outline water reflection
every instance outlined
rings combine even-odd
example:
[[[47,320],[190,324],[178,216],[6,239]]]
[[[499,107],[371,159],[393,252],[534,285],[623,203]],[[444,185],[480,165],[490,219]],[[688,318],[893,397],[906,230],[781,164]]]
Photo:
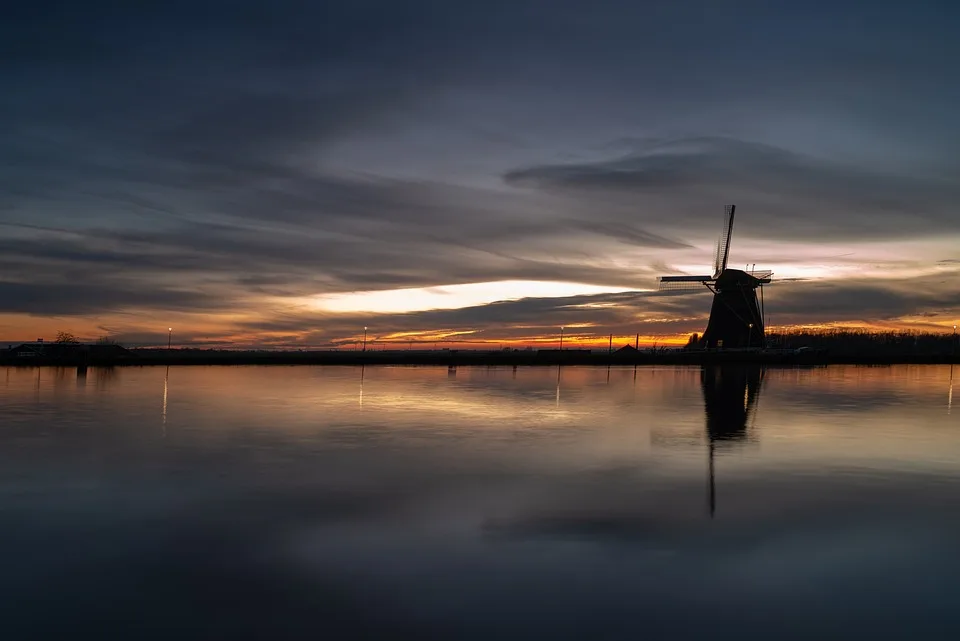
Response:
[[[731,443],[742,442],[748,438],[748,422],[756,407],[762,385],[764,370],[758,366],[744,365],[726,365],[724,366],[704,366],[701,372],[701,387],[704,399],[709,458],[709,508],[711,519],[716,514],[715,453],[718,442]]]
[[[711,442],[722,441],[736,442],[745,440],[748,435],[748,420],[758,400],[763,378],[763,369],[758,366],[728,366],[705,366],[701,371],[701,387],[704,398],[707,434]]]
[[[557,368],[556,391],[556,398],[555,405],[556,409],[559,409],[560,401],[560,394],[561,380],[562,366],[558,364]]]
[[[181,639],[218,635],[229,639],[383,638],[502,639],[769,638],[774,625],[790,628],[777,639],[914,639],[960,629],[954,595],[960,590],[960,519],[954,508],[960,488],[960,421],[942,411],[945,386],[952,406],[952,371],[945,367],[784,369],[648,367],[567,367],[559,368],[464,368],[449,378],[447,368],[119,368],[113,377],[92,368],[87,390],[72,385],[70,370],[10,368],[0,398],[0,594],[7,606],[3,638]],[[162,444],[156,437],[156,400],[164,421],[177,426]],[[130,630],[115,631],[117,611],[129,618]],[[38,384],[43,402],[32,402]]]
[[[119,378],[119,368],[111,366],[107,366],[105,367],[95,367],[95,374],[96,388],[100,391],[105,391]]]
[[[162,433],[163,437],[166,437],[167,414],[168,394],[169,372],[169,366],[166,366],[164,376],[162,407]]]
[[[947,414],[950,415],[952,410],[952,403],[953,381],[954,366],[952,363],[950,366],[949,384],[948,391],[948,399]]]

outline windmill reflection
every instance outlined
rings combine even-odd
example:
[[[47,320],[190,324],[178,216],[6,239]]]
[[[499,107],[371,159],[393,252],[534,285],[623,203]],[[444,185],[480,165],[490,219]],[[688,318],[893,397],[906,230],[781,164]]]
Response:
[[[756,365],[718,365],[716,366],[704,366],[701,371],[701,386],[704,398],[709,454],[709,506],[711,518],[715,515],[716,507],[715,455],[718,445],[747,441],[749,432],[748,423],[755,412],[763,379],[763,369]]]

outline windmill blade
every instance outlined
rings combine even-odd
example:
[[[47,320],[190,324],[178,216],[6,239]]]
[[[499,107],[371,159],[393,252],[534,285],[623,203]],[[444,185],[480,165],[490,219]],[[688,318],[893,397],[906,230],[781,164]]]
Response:
[[[658,278],[659,283],[658,290],[663,291],[694,290],[698,290],[705,284],[714,282],[713,276],[703,275],[701,276],[666,276]]]
[[[726,226],[726,221],[724,224],[724,229],[722,229],[715,248],[714,267],[714,278],[720,277],[721,269],[721,248],[725,234],[724,230]]]
[[[706,291],[704,287],[706,283],[700,282],[689,282],[660,283],[658,291]]]
[[[732,237],[735,209],[735,205],[729,205],[725,207],[725,214],[724,223],[717,247],[715,258],[715,277],[718,277],[727,267],[729,253]]]

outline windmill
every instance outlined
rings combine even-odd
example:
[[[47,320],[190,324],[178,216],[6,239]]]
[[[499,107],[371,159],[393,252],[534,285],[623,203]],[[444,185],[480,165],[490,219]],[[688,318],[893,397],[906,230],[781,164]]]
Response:
[[[735,205],[728,205],[725,209],[724,223],[716,250],[713,276],[664,276],[659,278],[660,291],[697,290],[703,285],[714,294],[709,321],[701,343],[705,348],[765,348],[764,317],[762,300],[762,286],[771,282],[772,271],[739,270],[727,267],[734,223]],[[759,300],[757,294],[758,287],[760,291]]]

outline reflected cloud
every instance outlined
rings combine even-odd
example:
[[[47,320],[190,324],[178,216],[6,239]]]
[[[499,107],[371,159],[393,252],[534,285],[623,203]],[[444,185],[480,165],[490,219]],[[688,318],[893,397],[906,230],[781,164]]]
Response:
[[[115,586],[141,585],[152,594],[194,596],[199,566],[202,592],[249,577],[241,590],[254,614],[269,595],[312,592],[275,571],[325,581],[345,577],[345,589],[376,593],[387,581],[432,611],[446,595],[463,603],[482,626],[491,598],[502,599],[505,613],[538,601],[556,612],[555,599],[529,599],[547,585],[578,605],[606,616],[611,598],[632,626],[638,596],[658,611],[696,599],[725,612],[739,612],[745,594],[794,603],[808,595],[847,612],[846,581],[885,568],[895,587],[907,564],[931,586],[942,577],[917,568],[917,559],[953,559],[958,521],[948,508],[957,492],[957,432],[944,414],[942,391],[953,380],[949,368],[709,369],[686,367],[565,368],[460,368],[451,380],[446,368],[246,367],[231,368],[175,367],[179,410],[190,418],[173,449],[155,440],[155,424],[140,424],[163,387],[162,414],[169,415],[170,369],[122,369],[120,378],[95,398],[80,397],[69,383],[34,407],[30,402],[37,370],[8,369],[11,391],[0,396],[5,417],[2,472],[27,491],[6,494],[4,507],[17,516],[36,545],[12,547],[15,596],[27,604],[50,593],[64,602],[93,571],[123,578],[123,582],[93,582],[105,609],[124,597]],[[704,455],[708,446],[715,459],[714,525],[706,521]],[[906,401],[877,407],[869,401],[898,389]],[[44,543],[68,536],[69,550]],[[304,604],[305,621],[316,621],[316,609]],[[550,409],[562,386],[563,411]],[[38,439],[52,425],[68,428]],[[944,607],[953,605],[938,584]],[[577,629],[577,639],[597,636]],[[90,562],[76,572],[76,558]],[[743,448],[762,439],[764,448]],[[42,371],[45,386],[54,372]]]

